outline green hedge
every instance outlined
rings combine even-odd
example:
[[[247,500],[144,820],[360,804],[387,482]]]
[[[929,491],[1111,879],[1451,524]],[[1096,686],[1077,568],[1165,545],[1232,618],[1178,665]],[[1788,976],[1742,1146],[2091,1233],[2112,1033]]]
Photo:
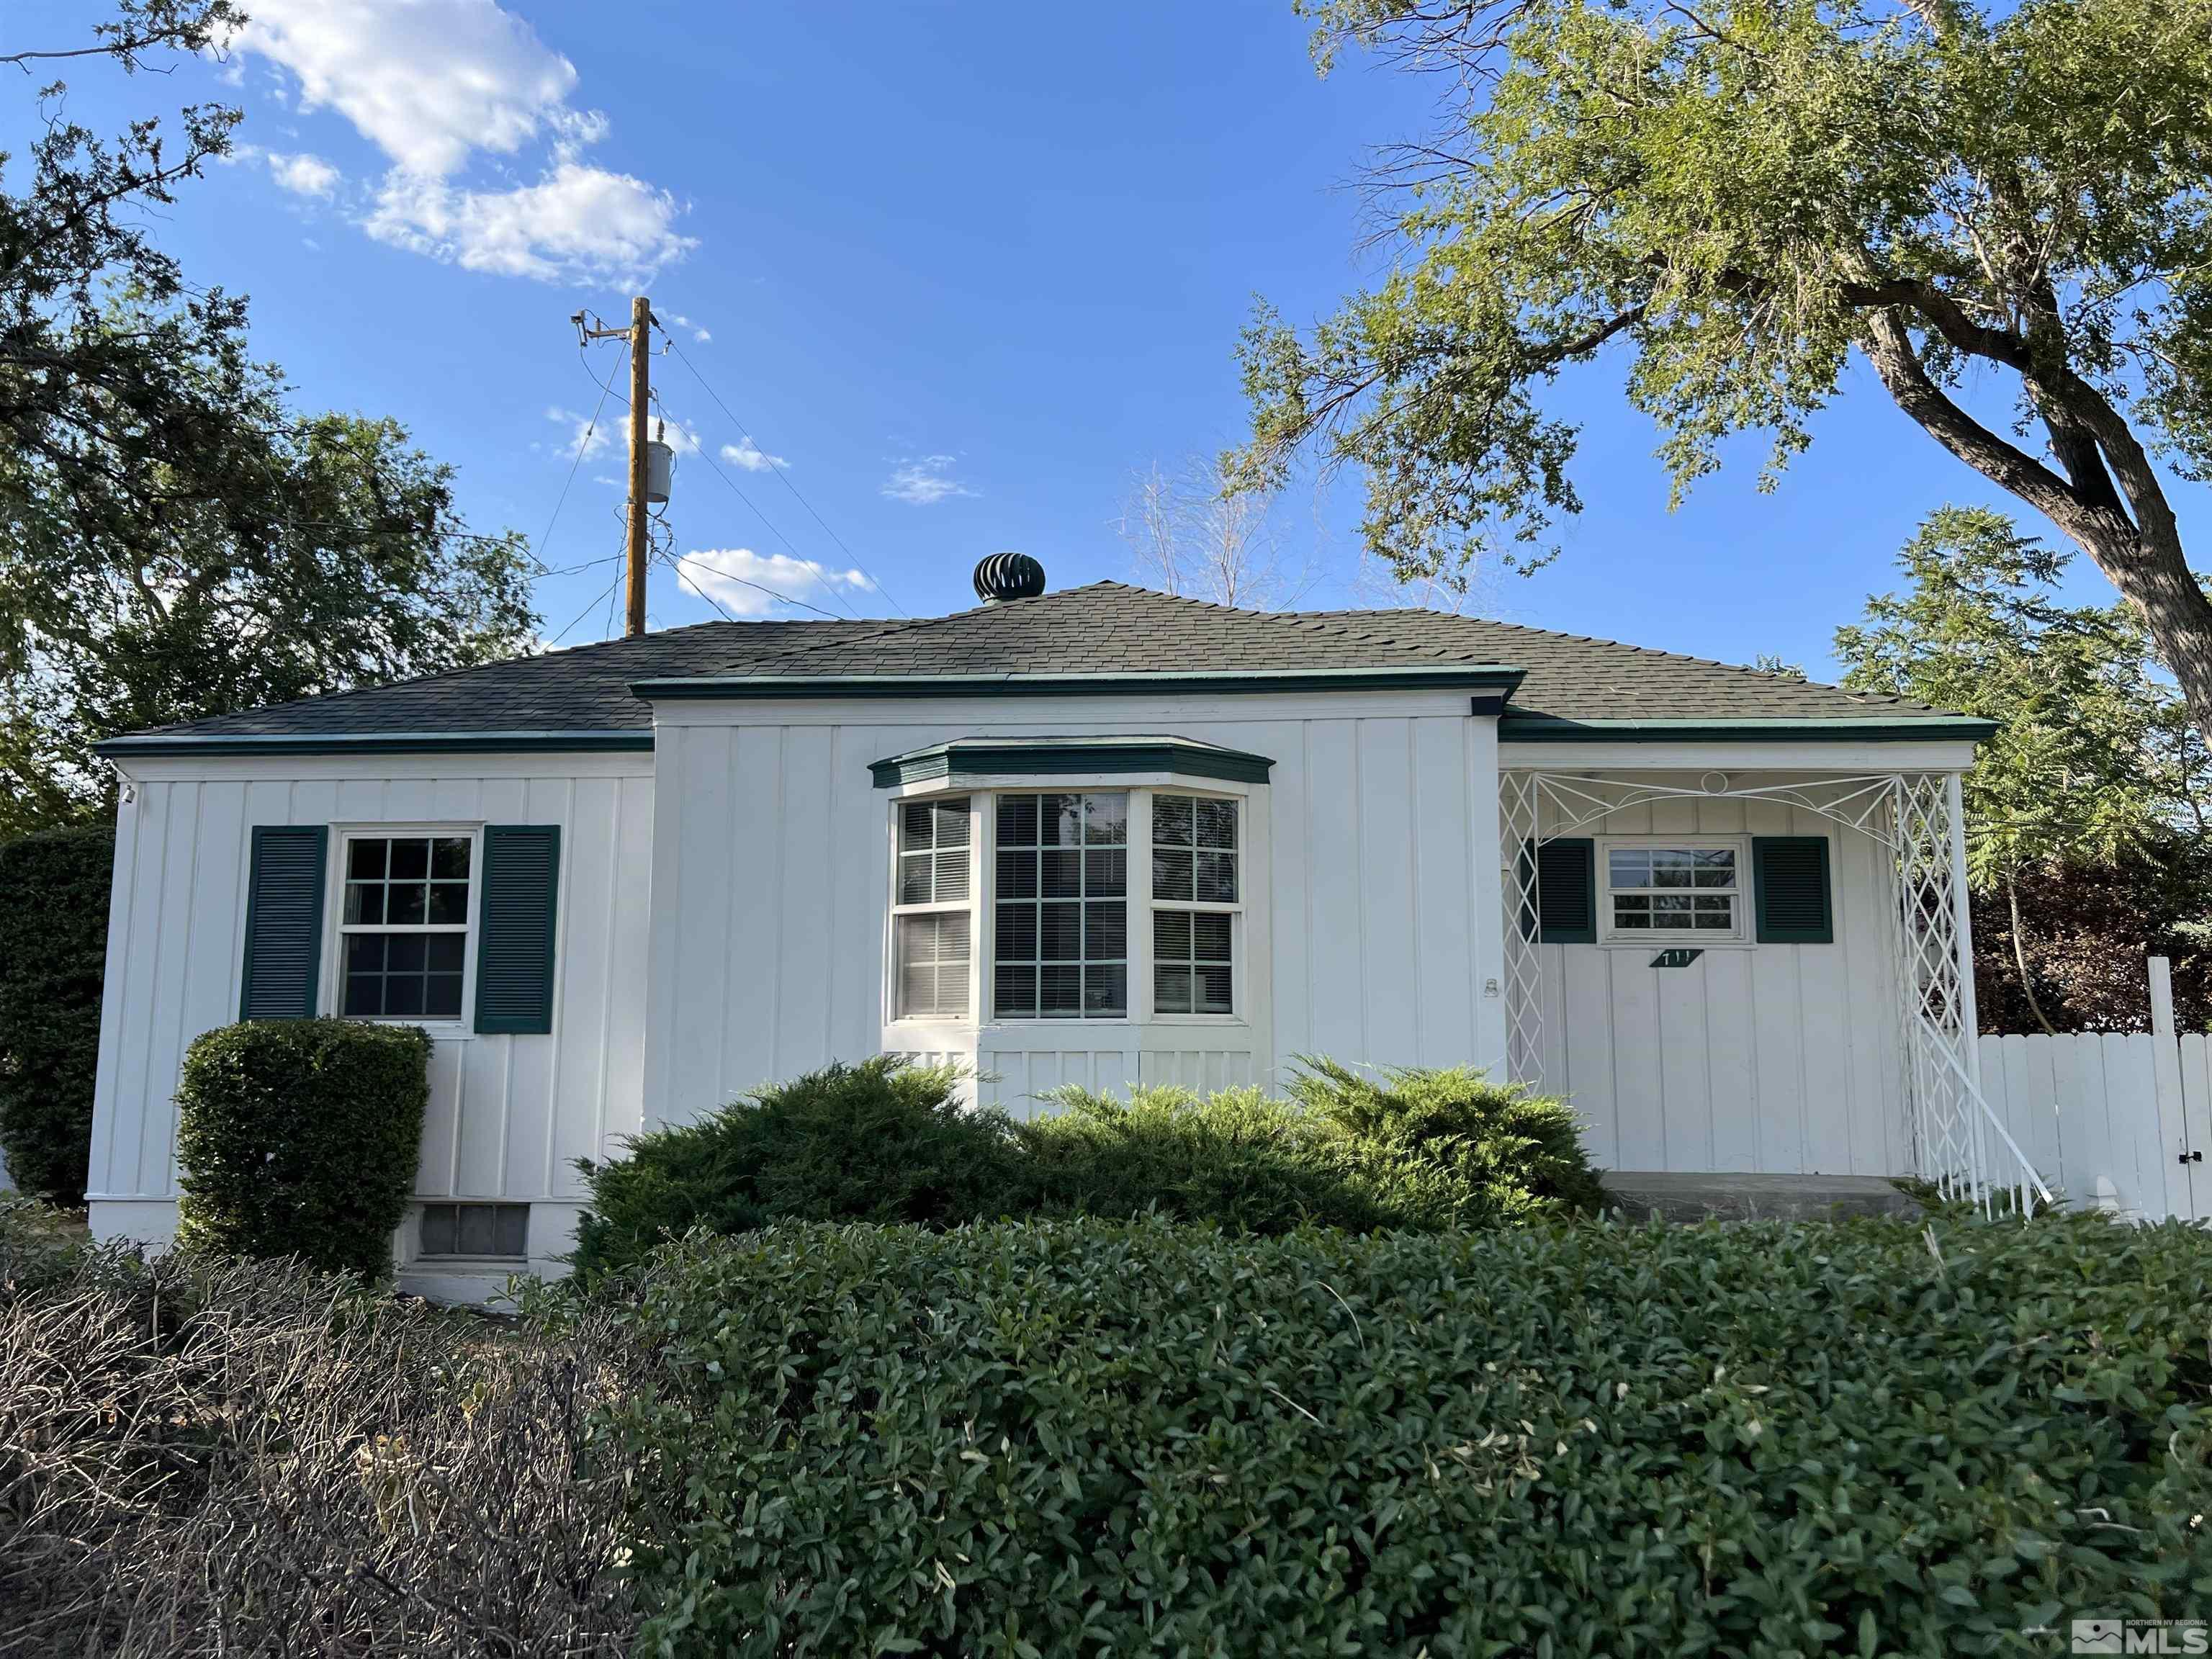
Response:
[[[237,1024],[204,1033],[186,1051],[179,1091],[179,1241],[228,1254],[268,1257],[296,1255],[319,1267],[383,1277],[392,1267],[392,1235],[404,1218],[414,1184],[427,1097],[430,1037],[418,1028],[326,1018]]]
[[[763,1090],[700,1122],[637,1136],[623,1160],[580,1165],[592,1196],[574,1261],[586,1284],[643,1260],[658,1244],[695,1228],[730,1235],[782,1219],[949,1224],[1030,1215],[1160,1216],[1273,1234],[1311,1223],[1359,1231],[1475,1226],[1595,1206],[1601,1194],[1565,1106],[1463,1070],[1359,1074],[1327,1061],[1307,1061],[1286,1101],[1246,1088],[1205,1097],[1174,1089],[1138,1089],[1128,1102],[1068,1090],[1050,1097],[1054,1115],[1025,1125],[958,1104],[957,1073],[884,1058],[829,1069]]]
[[[2081,1615],[2201,1616],[2212,1601],[2207,1338],[2212,1332],[2212,1240],[2180,1225],[2124,1230],[2093,1218],[2027,1225],[1936,1219],[1926,1232],[1887,1222],[1626,1230],[1603,1222],[1463,1233],[1238,1238],[1154,1223],[1034,1223],[954,1231],[787,1225],[726,1241],[698,1237],[666,1254],[630,1319],[661,1351],[662,1389],[610,1413],[607,1444],[640,1474],[631,1546],[648,1653],[1394,1655],[2063,1651],[2063,1637],[2023,1634]]]
[[[1603,1194],[1581,1146],[1576,1118],[1563,1102],[1490,1080],[1473,1069],[1355,1071],[1331,1060],[1304,1059],[1291,1079],[1288,1101],[1249,1088],[1203,1096],[1176,1088],[1137,1088],[1127,1102],[1070,1088],[1048,1097],[1058,1111],[1019,1129],[1042,1211],[1127,1217],[1149,1212],[1245,1231],[1277,1234],[1308,1223],[1363,1231],[1383,1228],[1433,1231],[1530,1220],[1550,1213],[1595,1209]]]
[[[0,1152],[16,1186],[65,1204],[81,1203],[87,1179],[114,842],[112,827],[100,825],[44,832],[0,845]]]
[[[785,1084],[766,1087],[696,1123],[647,1132],[631,1139],[626,1158],[604,1164],[579,1161],[592,1200],[579,1226],[574,1266],[585,1282],[640,1261],[665,1240],[700,1227],[721,1235],[744,1231],[778,1218],[951,1224],[999,1212],[1013,1180],[1013,1127],[997,1114],[963,1112],[957,1101],[957,1074],[949,1068],[917,1067],[887,1055],[854,1065],[837,1064]]]

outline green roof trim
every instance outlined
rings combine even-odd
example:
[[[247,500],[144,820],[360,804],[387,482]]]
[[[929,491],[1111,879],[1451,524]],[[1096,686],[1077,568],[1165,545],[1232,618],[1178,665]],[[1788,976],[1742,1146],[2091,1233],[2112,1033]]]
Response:
[[[1917,718],[1755,719],[1726,720],[1569,720],[1517,714],[1509,708],[1498,726],[1500,742],[1622,742],[1802,740],[1820,741],[1984,740],[1996,733],[1997,722],[1976,717],[1947,715]]]
[[[94,745],[95,752],[117,760],[137,757],[447,753],[651,751],[654,743],[650,729],[561,732],[557,731],[228,734],[149,733],[116,738]]]
[[[962,738],[872,762],[870,768],[875,787],[890,788],[954,776],[1101,775],[1166,775],[1246,782],[1267,782],[1273,762],[1270,757],[1190,740],[1162,736],[1109,736],[1060,738]]]
[[[646,679],[631,684],[632,693],[646,699],[832,699],[945,696],[1097,696],[1169,690],[1193,694],[1247,695],[1261,693],[1383,690],[1510,689],[1520,684],[1524,671],[1504,665],[1456,664],[1405,667],[1259,670],[1224,672],[1181,670],[1123,673],[935,673],[810,676],[763,675]]]

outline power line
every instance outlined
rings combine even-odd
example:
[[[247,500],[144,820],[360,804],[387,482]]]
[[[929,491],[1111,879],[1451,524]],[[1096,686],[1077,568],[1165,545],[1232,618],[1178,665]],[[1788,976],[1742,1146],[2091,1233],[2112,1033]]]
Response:
[[[764,449],[726,403],[690,361],[672,332],[665,335],[671,349],[714,402],[768,464],[774,472],[855,568],[866,576],[872,587],[903,617],[909,615],[866,568],[789,477],[778,459]]]
[[[578,440],[572,464],[547,525],[537,544],[533,558],[544,571],[542,556],[553,529],[556,526],[595,430],[611,389],[602,382],[601,394],[584,432]],[[580,362],[584,362],[587,374],[589,369],[580,343]]]
[[[704,445],[698,442],[695,436],[696,453],[707,461],[712,470],[784,546],[801,566],[812,565],[779,529],[714,459]],[[825,591],[844,605],[852,619],[860,620],[860,613],[836,587],[834,583],[825,584]],[[802,606],[835,620],[845,620],[834,612],[781,595],[775,595],[786,603]],[[775,591],[763,587],[761,591],[770,593]],[[746,586],[761,586],[756,583],[746,582]],[[728,577],[733,580],[743,580],[735,577]]]
[[[842,622],[847,619],[821,607],[791,597],[756,581],[731,574],[708,563],[702,556],[696,553],[690,556],[718,577],[751,589],[783,604],[811,611],[833,622]],[[680,578],[722,611],[726,618],[733,622],[738,620],[702,588],[680,562],[664,553],[660,555],[677,570]]]
[[[555,635],[550,643],[558,646],[592,610],[596,609],[601,599],[612,593],[622,584],[622,573],[618,573],[604,594],[595,597],[560,633]]]

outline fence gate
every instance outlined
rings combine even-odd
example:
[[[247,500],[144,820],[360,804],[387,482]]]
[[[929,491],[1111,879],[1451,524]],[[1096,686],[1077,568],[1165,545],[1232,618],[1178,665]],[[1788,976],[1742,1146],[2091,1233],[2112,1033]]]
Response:
[[[2152,1032],[1981,1036],[1978,1040],[1983,1095],[2050,1184],[2074,1207],[2101,1206],[2146,1221],[2168,1218],[2212,1223],[2212,1035],[2175,1030],[2168,959],[2151,957],[2148,961]]]

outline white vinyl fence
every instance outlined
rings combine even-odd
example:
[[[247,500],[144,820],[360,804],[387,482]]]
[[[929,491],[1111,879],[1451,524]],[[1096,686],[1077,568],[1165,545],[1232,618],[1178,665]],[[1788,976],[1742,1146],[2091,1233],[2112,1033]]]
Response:
[[[2153,1032],[1980,1036],[1981,1091],[2045,1180],[2069,1206],[2111,1207],[2132,1218],[2212,1219],[2212,1035],[2175,1032],[2167,959],[2149,960]]]

